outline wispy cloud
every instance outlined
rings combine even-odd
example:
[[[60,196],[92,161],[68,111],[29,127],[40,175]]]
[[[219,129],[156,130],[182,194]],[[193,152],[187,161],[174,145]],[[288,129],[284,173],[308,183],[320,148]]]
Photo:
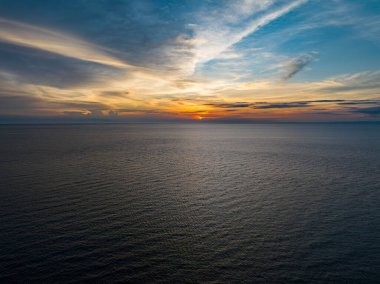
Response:
[[[287,103],[261,104],[256,105],[255,108],[258,109],[275,109],[292,108],[307,107],[309,104],[309,102],[287,102]]]
[[[178,38],[177,42],[180,47],[180,51],[187,50],[193,54],[192,60],[187,62],[186,66],[187,70],[187,74],[192,74],[197,66],[197,65],[205,63],[216,58],[229,48],[255,32],[264,26],[293,10],[308,1],[306,0],[296,0],[280,8],[265,11],[270,8],[274,1],[268,1],[258,2],[245,0],[225,7],[223,11],[216,11],[219,13],[204,16],[199,19],[199,23],[188,26],[192,31],[192,35],[183,35]],[[169,52],[173,52],[171,48]],[[175,48],[178,50],[178,46]],[[250,19],[252,17],[255,19]]]
[[[0,17],[0,41],[11,43],[17,45],[34,48],[85,61],[118,67],[132,67],[132,66],[123,61],[108,55],[105,49],[70,35],[48,29],[35,26],[6,19]]]

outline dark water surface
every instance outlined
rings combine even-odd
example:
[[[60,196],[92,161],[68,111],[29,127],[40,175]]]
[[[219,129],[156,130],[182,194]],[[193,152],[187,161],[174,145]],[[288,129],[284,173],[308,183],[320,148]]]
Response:
[[[340,124],[280,125],[135,124],[120,125],[0,126],[0,282],[62,282],[169,282],[236,283],[259,282],[277,283],[292,282],[329,282],[372,283],[380,281],[380,124],[347,125]]]

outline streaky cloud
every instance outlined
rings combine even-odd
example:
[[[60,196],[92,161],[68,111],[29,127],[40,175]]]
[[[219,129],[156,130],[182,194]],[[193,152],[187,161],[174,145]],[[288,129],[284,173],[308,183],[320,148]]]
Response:
[[[181,54],[187,45],[187,51],[191,51],[194,55],[192,62],[187,62],[188,73],[193,74],[198,64],[203,64],[216,58],[225,51],[248,36],[254,33],[266,25],[286,14],[298,7],[307,2],[307,0],[297,0],[271,12],[267,12],[244,24],[240,23],[239,27],[231,25],[231,18],[227,17],[223,20],[214,17],[212,21],[209,19],[199,25],[191,26],[194,31],[194,35],[189,37],[180,37],[179,39]],[[267,0],[264,5],[257,5],[257,3],[253,1],[245,1],[246,10],[250,12],[253,15],[269,7],[272,2]],[[210,26],[210,22],[215,22],[217,23]],[[247,16],[243,14],[243,18]]]
[[[106,65],[124,68],[133,67],[133,66],[108,54],[106,50],[103,48],[70,35],[48,29],[3,18],[0,18],[0,41],[22,46],[38,49],[46,51],[64,56],[101,64]]]
[[[308,107],[310,103],[306,102],[290,102],[288,103],[279,103],[260,105],[256,105],[255,108],[258,109],[276,109],[289,108]]]
[[[380,114],[380,107],[370,107],[366,108],[356,108],[352,110],[352,112],[357,113],[359,113],[371,116],[379,116]]]

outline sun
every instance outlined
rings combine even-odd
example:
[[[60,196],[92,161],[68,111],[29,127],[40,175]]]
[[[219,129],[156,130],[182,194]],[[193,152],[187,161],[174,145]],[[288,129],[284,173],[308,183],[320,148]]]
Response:
[[[205,118],[200,115],[194,115],[193,114],[192,119],[197,120],[201,120]]]

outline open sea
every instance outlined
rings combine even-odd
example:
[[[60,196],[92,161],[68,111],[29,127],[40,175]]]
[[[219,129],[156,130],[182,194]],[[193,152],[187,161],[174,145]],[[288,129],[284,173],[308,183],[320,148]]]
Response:
[[[0,125],[0,283],[247,283],[380,283],[380,124],[111,124],[103,125]]]

